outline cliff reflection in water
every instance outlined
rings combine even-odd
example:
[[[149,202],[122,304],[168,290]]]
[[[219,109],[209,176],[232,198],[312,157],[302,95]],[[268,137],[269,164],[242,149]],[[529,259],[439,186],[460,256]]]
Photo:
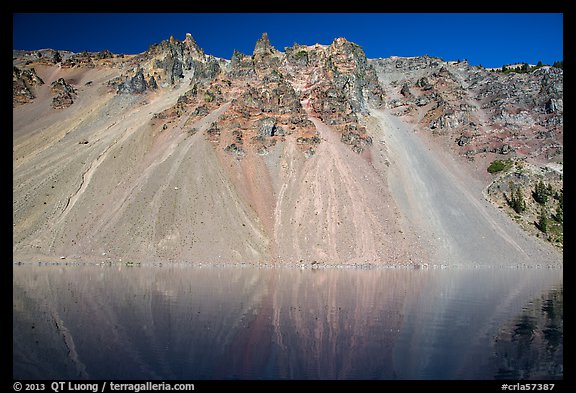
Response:
[[[562,283],[562,271],[558,269],[482,269],[430,270],[391,269],[356,270],[352,269],[224,268],[93,266],[24,266],[14,266],[13,283],[13,376],[17,379],[397,379],[492,378],[493,339],[512,316],[517,315],[528,300]]]
[[[550,291],[528,304],[510,326],[506,326],[496,340],[495,364],[497,365],[496,379],[563,379],[563,287]]]

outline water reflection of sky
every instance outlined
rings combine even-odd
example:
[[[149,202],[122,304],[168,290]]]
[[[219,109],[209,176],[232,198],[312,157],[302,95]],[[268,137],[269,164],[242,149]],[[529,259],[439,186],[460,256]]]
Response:
[[[513,346],[501,344],[511,339],[515,322],[530,303],[548,293],[560,290],[563,282],[561,269],[470,268],[466,269],[374,269],[370,270],[336,269],[287,269],[152,267],[126,268],[83,266],[23,266],[14,266],[13,319],[14,379],[34,379],[101,378],[110,379],[492,379],[496,375],[494,355],[498,350],[521,357]],[[555,332],[541,317],[550,340],[543,339],[536,347],[550,344]],[[539,309],[550,315],[551,303],[543,297]],[[557,306],[554,310],[556,326],[562,312]]]

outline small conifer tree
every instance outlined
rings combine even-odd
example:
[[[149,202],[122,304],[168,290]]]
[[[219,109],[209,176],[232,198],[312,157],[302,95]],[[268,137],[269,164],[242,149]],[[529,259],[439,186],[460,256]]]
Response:
[[[547,210],[545,206],[542,206],[541,209],[538,219],[538,227],[543,233],[547,233],[548,229],[548,214]]]
[[[511,194],[509,199],[508,199],[510,207],[512,207],[516,213],[521,214],[526,208],[526,203],[523,196],[520,186],[516,187],[514,185],[511,181],[510,186]]]

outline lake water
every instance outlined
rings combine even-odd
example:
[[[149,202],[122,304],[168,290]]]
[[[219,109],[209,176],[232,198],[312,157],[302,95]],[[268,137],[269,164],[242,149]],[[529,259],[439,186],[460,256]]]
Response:
[[[382,268],[374,269],[221,267],[96,265],[68,266],[60,264],[13,265],[13,375],[15,379],[341,379],[555,379],[563,377],[563,270],[558,268]]]

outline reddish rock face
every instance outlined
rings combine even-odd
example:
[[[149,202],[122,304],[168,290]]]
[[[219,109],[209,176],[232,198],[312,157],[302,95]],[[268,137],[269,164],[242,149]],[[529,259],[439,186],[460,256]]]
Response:
[[[396,113],[445,140],[456,153],[472,160],[484,160],[490,153],[506,157],[526,157],[543,162],[562,160],[563,110],[563,70],[547,66],[523,74],[515,73],[491,72],[480,67],[472,66],[465,62],[445,62],[440,59],[425,57],[379,59],[371,61],[389,94],[387,106],[396,109]]]
[[[232,100],[232,104],[225,117],[219,123],[222,135],[228,135],[239,127],[242,131],[242,140],[236,142],[247,149],[247,155],[251,150],[263,152],[267,146],[291,134],[300,141],[299,146],[310,153],[320,140],[307,116],[316,116],[342,133],[342,141],[359,153],[372,143],[364,126],[359,123],[361,116],[367,114],[368,102],[378,107],[382,104],[383,94],[374,71],[368,64],[365,54],[360,47],[341,38],[329,46],[304,46],[296,45],[283,53],[273,47],[266,33],[257,41],[252,57],[235,51],[230,62],[217,67],[210,74],[205,72],[211,60],[205,56],[203,60],[189,61],[185,55],[176,63],[174,53],[185,53],[180,42],[174,39],[157,46],[141,57],[149,63],[154,59],[155,66],[169,67],[162,72],[168,76],[176,64],[190,64],[194,72],[191,83],[192,87],[180,100],[172,112],[179,115],[190,109],[195,113],[216,108],[225,101]],[[278,131],[270,130],[261,133],[261,122],[267,118],[275,118]],[[223,137],[228,144],[230,137]],[[194,53],[204,53],[198,49]]]

